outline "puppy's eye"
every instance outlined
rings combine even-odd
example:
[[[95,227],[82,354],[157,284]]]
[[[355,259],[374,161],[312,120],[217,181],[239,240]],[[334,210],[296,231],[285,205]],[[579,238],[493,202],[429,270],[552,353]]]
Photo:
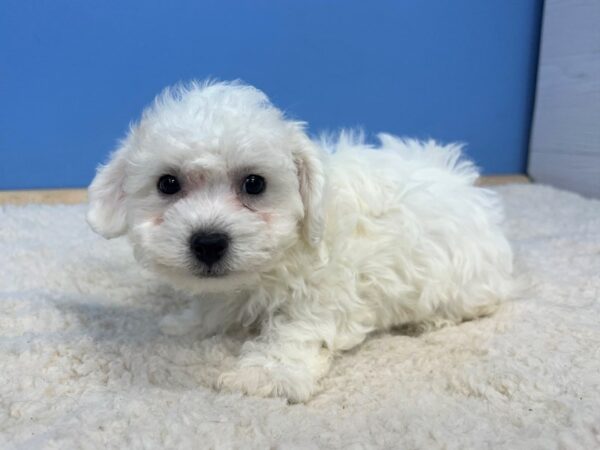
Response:
[[[162,175],[159,179],[157,185],[157,189],[162,193],[167,195],[171,195],[175,194],[181,190],[180,184],[176,177],[169,175]]]
[[[266,186],[266,182],[264,178],[258,175],[251,174],[246,177],[243,183],[242,187],[242,191],[250,195],[256,195],[260,194],[265,190]]]

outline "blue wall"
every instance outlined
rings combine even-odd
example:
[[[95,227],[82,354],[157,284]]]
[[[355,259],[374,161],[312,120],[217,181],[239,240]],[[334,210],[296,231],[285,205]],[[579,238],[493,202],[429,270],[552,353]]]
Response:
[[[0,189],[87,186],[97,164],[103,160],[141,110],[163,86],[193,78],[242,79],[266,91],[274,101],[293,116],[309,121],[311,132],[347,126],[363,126],[368,132],[389,131],[397,134],[468,142],[468,152],[487,173],[524,173],[531,114],[542,0],[398,0],[372,1],[350,0],[245,1],[223,0],[202,1],[110,0],[2,0],[0,7]]]

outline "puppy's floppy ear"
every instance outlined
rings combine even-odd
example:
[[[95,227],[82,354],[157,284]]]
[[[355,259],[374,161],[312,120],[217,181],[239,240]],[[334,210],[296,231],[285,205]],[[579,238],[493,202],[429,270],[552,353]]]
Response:
[[[95,232],[106,238],[113,238],[123,235],[127,229],[124,185],[126,173],[126,156],[129,151],[129,146],[126,140],[120,148],[113,152],[107,164],[99,167],[95,177],[88,189],[88,203],[87,222]]]
[[[302,224],[302,232],[305,239],[310,245],[315,246],[321,241],[324,229],[324,222],[325,218],[323,201],[325,186],[325,178],[320,148],[314,143],[302,132],[299,144],[293,153],[299,179],[300,192],[304,206],[304,216]]]

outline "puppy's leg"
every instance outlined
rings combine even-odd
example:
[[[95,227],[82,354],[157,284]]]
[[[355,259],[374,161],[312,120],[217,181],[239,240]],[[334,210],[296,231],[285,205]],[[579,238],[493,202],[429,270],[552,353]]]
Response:
[[[238,303],[235,299],[229,299],[203,298],[192,301],[190,305],[183,310],[165,316],[160,322],[159,326],[162,333],[166,335],[175,336],[180,336],[194,332],[200,338],[204,338],[225,331],[229,328],[237,321]]]
[[[302,402],[308,400],[315,390],[318,380],[330,369],[331,351],[324,347],[323,341],[314,336],[310,336],[311,323],[297,322],[289,325],[267,326],[257,340],[247,342],[243,347],[238,363],[233,371],[224,373],[218,378],[217,387],[228,391],[240,391],[247,394],[266,397],[273,396],[285,397],[292,402]]]

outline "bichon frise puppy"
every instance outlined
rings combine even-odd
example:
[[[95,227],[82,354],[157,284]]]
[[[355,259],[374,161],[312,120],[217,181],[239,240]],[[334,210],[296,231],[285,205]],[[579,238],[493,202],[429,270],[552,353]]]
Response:
[[[88,222],[95,231],[110,239],[127,233],[139,263],[169,280],[175,287],[198,294],[198,300],[183,313],[163,319],[162,330],[175,335],[195,329],[205,337],[239,325],[260,327],[260,336],[245,343],[235,369],[219,376],[217,387],[262,396],[281,396],[293,401],[305,401],[315,392],[318,380],[328,371],[333,354],[360,345],[369,333],[411,323],[429,327],[466,320],[491,313],[511,292],[512,251],[500,228],[502,208],[493,192],[473,186],[479,174],[473,164],[462,159],[460,146],[406,140],[382,133],[376,149],[357,135],[343,131],[336,140],[313,141],[306,136],[304,123],[287,119],[260,90],[240,83],[208,82],[165,90],[143,114],[105,166],[101,167],[89,189]]]

